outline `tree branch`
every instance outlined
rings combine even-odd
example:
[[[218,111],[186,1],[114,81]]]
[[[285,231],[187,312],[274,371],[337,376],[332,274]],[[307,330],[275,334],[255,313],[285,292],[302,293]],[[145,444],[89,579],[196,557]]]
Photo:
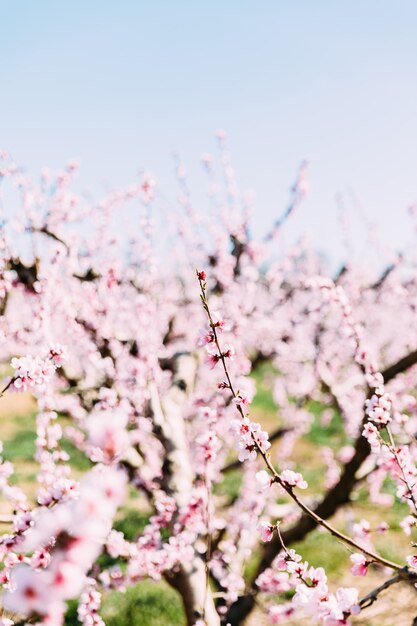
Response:
[[[378,599],[378,595],[383,591],[393,585],[399,582],[409,581],[414,583],[417,577],[417,575],[410,572],[404,572],[404,574],[400,573],[389,579],[379,586],[370,592],[360,600],[358,604],[362,609],[366,608],[370,606]]]

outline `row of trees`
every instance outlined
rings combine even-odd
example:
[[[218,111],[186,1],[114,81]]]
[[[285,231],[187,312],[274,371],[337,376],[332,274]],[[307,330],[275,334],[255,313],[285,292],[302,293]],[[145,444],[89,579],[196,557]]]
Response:
[[[417,582],[417,562],[411,542],[417,513],[416,456],[417,404],[415,394],[417,354],[416,285],[414,261],[406,255],[387,260],[386,268],[378,278],[348,262],[332,277],[320,257],[303,242],[282,251],[279,234],[306,193],[306,164],[302,164],[290,193],[289,206],[261,241],[250,236],[250,208],[240,197],[223,135],[219,136],[222,183],[217,183],[213,161],[207,154],[202,161],[209,180],[209,209],[203,214],[194,210],[182,165],[176,164],[180,196],[169,227],[176,231],[168,250],[156,252],[153,213],[159,210],[159,193],[155,178],[145,173],[138,183],[95,204],[71,190],[76,164],[32,182],[5,152],[0,165],[4,204],[1,234],[0,326],[3,360],[13,368],[2,393],[29,391],[37,398],[36,436],[37,488],[35,503],[12,481],[13,467],[7,460],[0,465],[0,489],[10,504],[10,516],[0,541],[4,611],[0,624],[63,625],[67,599],[79,597],[78,620],[87,626],[101,625],[100,600],[102,589],[124,590],[146,578],[165,578],[181,595],[188,625],[239,625],[259,605],[276,625],[293,615],[329,626],[346,624],[397,582]],[[365,519],[347,528],[331,519],[350,505],[358,490],[375,506],[396,500],[407,505],[401,525],[410,549],[391,561],[376,551],[369,523]],[[354,586],[336,588],[319,563],[308,563],[292,548],[318,527],[347,548],[351,573],[364,577],[370,567],[380,574],[380,584],[362,596]],[[344,444],[339,449],[317,448],[325,476],[324,484],[308,485],[296,462],[299,442],[318,423],[324,434],[332,418],[340,421]],[[254,419],[250,408],[257,389],[251,372],[263,372],[272,385],[277,412],[276,426],[269,431]],[[150,516],[147,524],[132,542],[111,527],[127,501]],[[71,460],[60,444],[67,438],[89,459],[89,469],[81,479],[74,478]],[[239,469],[237,494],[227,495],[225,476]],[[390,534],[382,505],[378,532]]]

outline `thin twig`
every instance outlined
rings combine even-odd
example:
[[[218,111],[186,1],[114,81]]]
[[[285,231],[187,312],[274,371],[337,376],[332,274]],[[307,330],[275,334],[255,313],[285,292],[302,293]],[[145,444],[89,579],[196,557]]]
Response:
[[[389,579],[362,598],[358,603],[361,608],[366,608],[372,605],[378,598],[379,593],[393,585],[401,581],[404,581],[404,576],[398,574],[393,577]],[[409,576],[411,577],[413,573],[409,572]]]
[[[3,397],[3,396],[5,393],[12,385],[15,382],[16,378],[17,377],[12,377],[10,380],[0,393],[0,398]]]
[[[391,446],[392,447],[388,446],[396,461],[399,468],[400,468],[403,480],[408,490],[408,494],[405,497],[413,502],[414,509],[417,514],[417,504],[411,487],[408,482],[404,469],[403,465],[402,465],[398,456],[394,439],[391,430],[386,423],[385,429],[388,435]]]

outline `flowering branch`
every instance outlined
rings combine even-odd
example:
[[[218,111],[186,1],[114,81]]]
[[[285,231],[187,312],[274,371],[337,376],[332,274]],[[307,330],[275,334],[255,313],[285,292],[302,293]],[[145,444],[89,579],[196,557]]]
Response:
[[[347,545],[364,554],[372,560],[401,573],[406,576],[408,569],[404,570],[402,566],[379,555],[361,546],[348,536],[335,528],[304,503],[294,492],[293,486],[281,478],[273,466],[269,456],[259,443],[255,434],[251,430],[251,436],[254,446],[263,459],[266,466],[272,475],[271,483],[277,483],[287,493],[303,512],[310,516],[316,523],[326,529],[334,536]],[[207,314],[209,322],[210,328],[213,334],[213,340],[216,346],[218,359],[222,364],[224,373],[227,380],[227,386],[234,399],[238,398],[233,386],[228,370],[226,362],[226,354],[222,349],[219,340],[217,331],[218,323],[214,321],[209,306],[206,293],[206,276],[204,271],[197,271],[197,277],[199,282],[203,307]],[[247,418],[240,403],[237,403],[237,410],[243,419]]]

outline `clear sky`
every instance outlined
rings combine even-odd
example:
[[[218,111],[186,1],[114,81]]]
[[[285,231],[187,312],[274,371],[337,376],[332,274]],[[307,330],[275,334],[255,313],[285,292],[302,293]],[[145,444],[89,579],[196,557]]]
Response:
[[[44,165],[59,167],[72,157],[81,158],[80,187],[96,191],[121,186],[136,179],[138,170],[148,169],[155,173],[167,196],[175,196],[171,150],[178,150],[187,166],[191,186],[199,203],[202,180],[199,161],[202,152],[214,150],[214,131],[226,128],[241,190],[254,189],[257,193],[255,222],[257,232],[263,232],[285,206],[289,186],[301,159],[310,158],[310,195],[289,226],[289,237],[310,230],[315,243],[334,258],[343,257],[336,196],[343,195],[359,257],[363,252],[363,223],[374,222],[383,243],[397,248],[410,239],[411,225],[405,208],[417,200],[417,2],[413,0],[103,0],[0,0],[0,145],[10,150],[18,162],[36,172]]]

